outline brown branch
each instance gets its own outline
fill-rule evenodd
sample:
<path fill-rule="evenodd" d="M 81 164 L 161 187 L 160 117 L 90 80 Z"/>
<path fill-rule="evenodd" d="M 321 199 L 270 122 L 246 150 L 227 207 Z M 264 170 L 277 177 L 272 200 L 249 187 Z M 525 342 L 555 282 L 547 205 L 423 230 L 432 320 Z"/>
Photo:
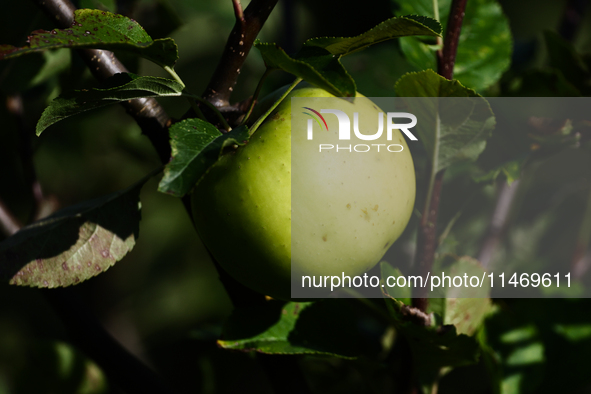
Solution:
<path fill-rule="evenodd" d="M 255 40 L 269 15 L 279 0 L 252 0 L 243 13 L 239 0 L 232 0 L 236 11 L 237 21 L 228 39 L 223 53 L 219 63 L 203 95 L 203 97 L 218 107 L 226 107 L 230 105 L 229 101 L 244 62 L 252 47 Z"/>
<path fill-rule="evenodd" d="M 451 6 L 449 17 L 446 29 L 446 33 L 442 50 L 438 65 L 438 73 L 447 79 L 451 80 L 453 77 L 453 72 L 461 30 L 467 2 L 467 0 L 453 0 Z"/>
<path fill-rule="evenodd" d="M 441 170 L 435 176 L 431 196 L 431 200 L 426 203 L 419 226 L 417 242 L 417 252 L 415 262 L 415 268 L 423 278 L 426 278 L 427 273 L 431 271 L 437 246 L 437 220 L 440 198 L 445 170 Z M 453 77 L 453 72 L 457 51 L 467 0 L 452 0 L 450 12 L 443 46 L 442 50 L 438 53 L 438 73 L 445 78 L 451 80 Z M 428 306 L 427 292 L 428 288 L 417 288 L 413 295 L 413 306 L 425 312 Z"/>

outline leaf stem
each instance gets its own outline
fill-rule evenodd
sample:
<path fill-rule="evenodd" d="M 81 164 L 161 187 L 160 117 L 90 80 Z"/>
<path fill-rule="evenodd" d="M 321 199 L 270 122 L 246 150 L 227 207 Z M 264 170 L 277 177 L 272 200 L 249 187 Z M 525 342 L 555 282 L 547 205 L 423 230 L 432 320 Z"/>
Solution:
<path fill-rule="evenodd" d="M 178 75 L 173 68 L 168 66 L 163 66 L 164 70 L 168 72 L 173 78 L 176 81 L 180 84 L 182 85 L 183 89 L 187 86 L 185 84 L 182 80 Z"/>
<path fill-rule="evenodd" d="M 183 96 L 185 96 L 191 107 L 195 112 L 198 118 L 202 120 L 207 121 L 205 116 L 197 104 L 195 100 L 200 100 L 200 98 L 196 96 L 191 94 L 186 88 L 185 84 L 172 67 L 164 66 L 163 68 L 172 76 L 174 80 L 180 84 L 183 88 L 183 92 L 184 92 Z M 222 116 L 221 118 L 225 123 L 225 120 Z M 217 109 L 213 112 L 218 113 Z"/>
<path fill-rule="evenodd" d="M 433 0 L 433 11 L 434 19 L 435 19 L 440 22 L 439 6 L 438 1 L 439 0 Z M 438 52 L 440 52 L 443 44 L 443 40 L 441 36 L 437 36 L 436 39 L 437 46 L 439 47 Z"/>
<path fill-rule="evenodd" d="M 282 95 L 269 109 L 269 110 L 258 119 L 249 130 L 251 136 L 255 133 L 258 128 L 264 121 L 287 96 L 302 80 L 302 78 L 297 78 L 288 88 Z"/>
<path fill-rule="evenodd" d="M 440 21 L 439 9 L 438 0 L 433 0 L 433 7 L 434 19 L 437 19 L 435 20 Z"/>
<path fill-rule="evenodd" d="M 252 100 L 247 111 L 245 116 L 244 119 L 241 124 L 243 125 L 247 123 L 249 119 L 258 100 L 258 98 L 262 89 L 264 82 L 270 73 L 276 69 L 271 69 L 267 68 L 265 72 L 259 81 L 255 91 L 253 95 Z"/>

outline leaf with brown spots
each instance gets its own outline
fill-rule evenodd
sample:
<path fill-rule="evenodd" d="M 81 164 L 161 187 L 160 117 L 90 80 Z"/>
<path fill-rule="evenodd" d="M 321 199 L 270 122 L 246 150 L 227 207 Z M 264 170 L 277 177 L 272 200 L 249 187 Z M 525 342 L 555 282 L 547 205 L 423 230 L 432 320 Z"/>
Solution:
<path fill-rule="evenodd" d="M 152 173 L 130 188 L 60 210 L 53 215 L 27 226 L 0 244 L 0 279 L 14 285 L 52 288 L 69 286 L 84 281 L 105 271 L 123 258 L 134 246 L 139 231 L 140 211 L 139 193 L 143 185 L 155 173 Z"/>
<path fill-rule="evenodd" d="M 173 39 L 169 38 L 153 40 L 137 22 L 122 15 L 114 14 L 105 11 L 86 9 L 76 10 L 73 25 L 66 29 L 55 29 L 50 31 L 38 30 L 32 32 L 28 39 L 29 44 L 21 48 L 10 45 L 0 45 L 0 60 L 12 58 L 26 54 L 50 49 L 67 48 L 77 49 L 88 48 L 111 50 L 119 50 L 133 53 L 164 67 L 173 67 L 178 59 L 178 48 Z"/>

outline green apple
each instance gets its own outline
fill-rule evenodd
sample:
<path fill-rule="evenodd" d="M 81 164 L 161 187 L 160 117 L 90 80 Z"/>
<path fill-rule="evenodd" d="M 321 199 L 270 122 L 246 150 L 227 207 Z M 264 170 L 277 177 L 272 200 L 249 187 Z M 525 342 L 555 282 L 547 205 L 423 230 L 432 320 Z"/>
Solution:
<path fill-rule="evenodd" d="M 413 208 L 416 188 L 413 162 L 404 138 L 395 128 L 389 141 L 385 133 L 376 141 L 360 141 L 374 148 L 367 152 L 319 150 L 319 144 L 334 144 L 338 129 L 337 117 L 331 114 L 323 115 L 329 129 L 324 131 L 317 124 L 312 141 L 308 139 L 306 131 L 308 116 L 299 112 L 293 116 L 293 128 L 299 132 L 292 134 L 292 98 L 331 98 L 327 105 L 348 113 L 352 122 L 354 111 L 364 121 L 363 125 L 375 133 L 381 110 L 368 99 L 360 95 L 353 101 L 337 99 L 326 91 L 311 86 L 293 90 L 256 131 L 247 145 L 221 157 L 195 187 L 192 198 L 195 225 L 204 243 L 225 270 L 237 280 L 253 289 L 276 298 L 289 299 L 292 274 L 301 281 L 301 275 L 358 275 L 377 264 L 389 247 L 400 235 L 409 221 Z M 396 143 L 400 152 L 390 152 L 384 147 Z"/>

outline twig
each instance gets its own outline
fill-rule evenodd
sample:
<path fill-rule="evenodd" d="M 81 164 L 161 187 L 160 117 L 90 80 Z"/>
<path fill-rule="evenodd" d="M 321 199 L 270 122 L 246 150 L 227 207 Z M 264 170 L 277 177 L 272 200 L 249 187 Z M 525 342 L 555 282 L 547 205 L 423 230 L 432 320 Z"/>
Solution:
<path fill-rule="evenodd" d="M 11 236 L 19 230 L 22 226 L 20 223 L 8 208 L 2 200 L 0 200 L 0 231 L 7 237 Z"/>
<path fill-rule="evenodd" d="M 233 0 L 237 21 L 228 39 L 223 53 L 219 63 L 203 95 L 204 98 L 218 107 L 224 107 L 229 106 L 229 101 L 242 67 L 246 58 L 249 53 L 258 34 L 278 0 L 252 0 L 243 13 L 239 0 Z"/>
<path fill-rule="evenodd" d="M 240 0 L 232 0 L 235 14 L 236 20 L 242 24 L 245 24 L 246 21 L 245 21 L 243 9 Z"/>
<path fill-rule="evenodd" d="M 493 215 L 480 249 L 478 256 L 478 260 L 484 268 L 488 267 L 496 249 L 506 229 L 510 212 L 520 182 L 516 180 L 509 186 L 505 180 L 502 180 Z"/>
<path fill-rule="evenodd" d="M 41 187 L 38 181 L 32 158 L 33 157 L 31 136 L 34 135 L 34 131 L 29 125 L 26 119 L 21 94 L 15 94 L 7 97 L 7 109 L 15 118 L 17 123 L 19 139 L 19 151 L 26 185 L 31 185 L 31 192 L 35 205 L 32 217 L 36 219 L 41 215 L 45 202 Z"/>
<path fill-rule="evenodd" d="M 439 204 L 445 170 L 440 170 L 433 178 L 433 183 L 429 185 L 430 195 L 430 199 L 426 202 L 419 226 L 417 242 L 417 251 L 415 263 L 416 268 L 424 278 L 432 269 L 437 243 L 437 220 Z M 462 24 L 465 13 L 465 8 L 468 0 L 452 0 L 450 12 L 443 47 L 438 53 L 438 73 L 445 78 L 451 80 L 453 77 L 453 71 Z M 413 306 L 424 312 L 428 306 L 428 300 L 426 297 L 426 288 L 417 289 L 413 295 Z"/>
<path fill-rule="evenodd" d="M 269 69 L 267 68 L 265 72 L 259 81 L 256 88 L 242 122 L 242 124 L 246 124 L 249 120 L 254 108 L 258 101 L 258 98 L 262 89 L 264 82 L 268 76 L 274 69 Z"/>

